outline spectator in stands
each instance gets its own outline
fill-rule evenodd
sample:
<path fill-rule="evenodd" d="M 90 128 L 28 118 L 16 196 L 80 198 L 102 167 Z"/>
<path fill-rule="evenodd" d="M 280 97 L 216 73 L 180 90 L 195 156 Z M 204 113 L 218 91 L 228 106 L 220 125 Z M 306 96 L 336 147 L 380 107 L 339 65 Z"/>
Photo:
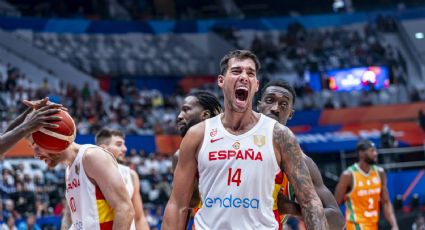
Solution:
<path fill-rule="evenodd" d="M 418 121 L 419 125 L 423 130 L 425 133 L 425 114 L 422 109 L 420 111 L 419 109 L 418 116 Z"/>
<path fill-rule="evenodd" d="M 420 215 L 417 216 L 413 224 L 412 225 L 412 230 L 425 230 L 425 220 L 424 216 L 420 214 Z"/>
<path fill-rule="evenodd" d="M 16 190 L 15 192 L 11 194 L 11 198 L 14 202 L 16 210 L 17 211 L 21 214 L 23 214 L 26 212 L 35 212 L 34 201 L 35 203 L 35 195 L 34 193 L 24 189 L 24 184 L 21 182 L 17 182 L 16 185 Z"/>
<path fill-rule="evenodd" d="M 395 138 L 389 125 L 388 124 L 384 124 L 380 136 L 381 148 L 393 148 L 397 146 L 397 142 Z"/>
<path fill-rule="evenodd" d="M 18 226 L 18 230 L 41 230 L 40 226 L 36 223 L 36 218 L 34 214 L 35 213 L 28 213 L 25 221 L 21 222 Z"/>
<path fill-rule="evenodd" d="M 7 221 L 1 225 L 0 230 L 17 230 L 15 223 L 15 218 L 13 216 L 9 216 L 7 219 Z"/>
<path fill-rule="evenodd" d="M 20 216 L 20 214 L 15 210 L 14 203 L 12 199 L 6 199 L 5 202 L 5 207 L 3 211 L 3 218 L 4 220 L 8 220 L 9 217 L 19 218 Z"/>

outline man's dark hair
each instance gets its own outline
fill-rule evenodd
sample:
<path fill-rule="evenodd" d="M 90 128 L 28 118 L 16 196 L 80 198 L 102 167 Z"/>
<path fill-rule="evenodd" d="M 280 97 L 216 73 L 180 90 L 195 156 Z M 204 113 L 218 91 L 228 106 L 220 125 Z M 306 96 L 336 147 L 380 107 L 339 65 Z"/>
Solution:
<path fill-rule="evenodd" d="M 187 96 L 193 96 L 197 98 L 198 102 L 204 109 L 209 111 L 210 112 L 210 116 L 213 117 L 221 113 L 222 111 L 222 107 L 217 97 L 213 94 L 207 91 L 199 90 L 200 91 L 195 91 L 188 94 Z"/>
<path fill-rule="evenodd" d="M 366 139 L 363 139 L 359 141 L 356 146 L 356 150 L 357 154 L 358 152 L 368 150 L 370 148 L 375 148 L 375 144 L 371 141 Z"/>
<path fill-rule="evenodd" d="M 230 52 L 223 57 L 220 62 L 220 74 L 223 75 L 224 75 L 228 68 L 228 63 L 231 58 L 235 58 L 240 60 L 251 59 L 254 61 L 256 68 L 256 70 L 257 74 L 261 67 L 258 57 L 255 54 L 248 50 L 235 50 Z"/>
<path fill-rule="evenodd" d="M 291 93 L 293 97 L 293 101 L 292 103 L 294 106 L 296 99 L 296 94 L 294 89 L 289 82 L 288 82 L 284 80 L 273 80 L 269 82 L 261 89 L 261 93 L 260 98 L 261 100 L 264 94 L 264 93 L 268 87 L 273 86 L 281 87 L 287 90 Z"/>
<path fill-rule="evenodd" d="M 125 134 L 122 132 L 118 130 L 107 128 L 103 128 L 97 132 L 95 136 L 95 141 L 96 145 L 105 144 L 110 144 L 108 143 L 113 136 L 118 136 L 124 138 L 125 138 Z"/>

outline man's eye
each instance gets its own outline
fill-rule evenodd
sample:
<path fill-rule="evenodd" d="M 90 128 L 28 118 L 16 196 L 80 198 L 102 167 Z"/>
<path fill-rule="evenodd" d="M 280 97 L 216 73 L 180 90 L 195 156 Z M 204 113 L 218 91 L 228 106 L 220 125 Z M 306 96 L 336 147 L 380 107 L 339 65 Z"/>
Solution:
<path fill-rule="evenodd" d="M 273 103 L 273 99 L 269 98 L 267 98 L 266 101 L 266 103 L 270 104 Z"/>

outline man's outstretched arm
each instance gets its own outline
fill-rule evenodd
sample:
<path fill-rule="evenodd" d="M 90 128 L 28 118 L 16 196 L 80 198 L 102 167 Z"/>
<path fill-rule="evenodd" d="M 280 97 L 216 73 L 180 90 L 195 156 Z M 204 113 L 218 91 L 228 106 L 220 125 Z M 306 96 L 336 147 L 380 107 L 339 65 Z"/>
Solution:
<path fill-rule="evenodd" d="M 316 191 L 323 205 L 325 214 L 329 227 L 329 229 L 334 230 L 339 230 L 344 229 L 345 223 L 344 217 L 340 210 L 336 201 L 333 195 L 329 190 L 324 184 L 320 171 L 314 161 L 308 156 L 304 156 L 304 160 L 309 170 L 312 181 Z"/>
<path fill-rule="evenodd" d="M 326 221 L 322 204 L 315 190 L 307 167 L 303 159 L 303 154 L 297 141 L 293 133 L 286 127 L 280 124 L 276 123 L 274 128 L 273 137 L 275 145 L 275 148 L 281 156 L 281 167 L 288 177 L 289 181 L 294 188 L 297 199 L 300 204 L 304 221 L 306 225 L 307 229 L 329 229 Z"/>
<path fill-rule="evenodd" d="M 60 105 L 52 104 L 53 105 L 48 105 L 36 110 L 31 110 L 31 112 L 26 111 L 13 121 L 9 127 L 7 132 L 0 136 L 0 156 L 1 156 L 16 144 L 20 140 L 38 129 L 42 127 L 51 128 L 57 128 L 59 125 L 50 123 L 51 122 L 60 120 L 61 118 L 57 116 L 53 116 L 54 114 L 59 112 Z"/>
<path fill-rule="evenodd" d="M 172 229 L 183 230 L 185 227 L 187 214 L 189 210 L 189 205 L 193 190 L 197 168 L 196 154 L 199 146 L 202 142 L 204 129 L 204 124 L 201 123 L 190 128 L 181 143 L 179 157 L 176 168 L 174 172 L 173 187 L 171 195 L 166 207 L 162 227 L 163 230 Z"/>

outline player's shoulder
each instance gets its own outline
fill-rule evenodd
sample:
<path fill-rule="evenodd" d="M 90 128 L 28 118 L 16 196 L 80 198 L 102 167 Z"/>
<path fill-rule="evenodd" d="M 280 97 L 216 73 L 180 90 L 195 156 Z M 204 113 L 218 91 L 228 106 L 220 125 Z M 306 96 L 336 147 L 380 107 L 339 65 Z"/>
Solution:
<path fill-rule="evenodd" d="M 351 166 L 347 168 L 342 172 L 341 176 L 346 176 L 344 177 L 349 176 L 351 177 L 354 171 L 352 167 Z"/>
<path fill-rule="evenodd" d="M 275 136 L 279 136 L 291 134 L 293 135 L 292 131 L 286 126 L 282 124 L 278 123 L 280 122 L 274 121 L 272 118 L 273 130 L 273 135 Z M 267 117 L 266 119 L 272 119 Z"/>
<path fill-rule="evenodd" d="M 100 161 L 105 162 L 111 161 L 117 164 L 117 163 L 113 154 L 97 146 L 89 146 L 86 150 L 83 156 L 83 160 L 85 163 L 90 162 L 95 163 Z"/>
<path fill-rule="evenodd" d="M 377 165 L 373 165 L 373 167 L 377 172 L 381 173 L 385 173 L 385 169 L 384 168 Z"/>
<path fill-rule="evenodd" d="M 384 168 L 377 165 L 374 165 L 374 168 L 381 178 L 386 176 L 385 174 L 385 170 Z"/>
<path fill-rule="evenodd" d="M 205 121 L 202 121 L 197 124 L 196 124 L 191 127 L 190 127 L 185 136 L 185 137 L 190 136 L 196 136 L 202 134 L 203 136 L 205 129 Z"/>

